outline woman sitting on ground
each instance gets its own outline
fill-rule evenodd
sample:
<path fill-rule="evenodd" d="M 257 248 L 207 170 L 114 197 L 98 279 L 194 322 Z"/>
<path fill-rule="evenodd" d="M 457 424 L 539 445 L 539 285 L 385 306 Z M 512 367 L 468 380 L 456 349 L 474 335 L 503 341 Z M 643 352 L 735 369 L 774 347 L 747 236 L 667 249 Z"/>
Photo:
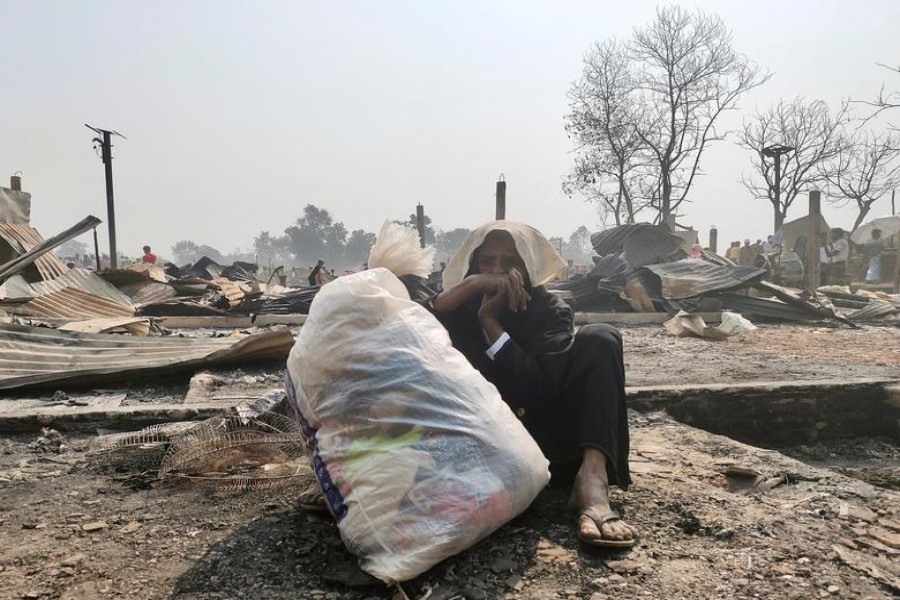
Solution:
<path fill-rule="evenodd" d="M 543 235 L 527 225 L 498 220 L 475 229 L 444 270 L 444 290 L 430 302 L 431 308 L 448 330 L 455 347 L 494 385 L 528 430 L 551 463 L 554 480 L 573 482 L 571 501 L 580 512 L 577 528 L 578 538 L 586 544 L 609 547 L 631 547 L 635 542 L 635 531 L 609 505 L 609 484 L 614 484 L 625 490 L 630 482 L 628 462 L 629 440 L 626 409 L 622 337 L 616 329 L 607 325 L 587 325 L 574 334 L 571 309 L 542 286 L 565 270 L 565 264 Z"/>

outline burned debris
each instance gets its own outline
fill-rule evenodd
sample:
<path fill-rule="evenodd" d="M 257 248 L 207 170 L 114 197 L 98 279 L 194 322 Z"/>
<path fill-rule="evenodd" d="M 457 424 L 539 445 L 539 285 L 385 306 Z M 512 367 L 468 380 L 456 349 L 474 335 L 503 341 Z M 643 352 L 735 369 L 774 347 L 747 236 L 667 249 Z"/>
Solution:
<path fill-rule="evenodd" d="M 29 224 L 30 195 L 3 188 L 3 211 L 9 221 L 0 221 L 0 335 L 0 390 L 64 386 L 90 386 L 157 374 L 188 373 L 207 366 L 284 359 L 294 339 L 286 326 L 247 331 L 226 337 L 194 337 L 172 336 L 157 317 L 181 315 L 253 315 L 268 288 L 256 280 L 256 265 L 241 262 L 222 267 L 206 257 L 182 268 L 165 269 L 154 264 L 139 262 L 111 270 L 95 271 L 76 264 L 65 265 L 52 251 L 65 242 L 96 227 L 101 221 L 92 215 L 45 241 Z"/>
<path fill-rule="evenodd" d="M 855 323 L 869 321 L 900 323 L 900 297 L 881 292 L 851 291 L 850 286 L 822 286 L 813 292 L 785 287 L 776 282 L 798 284 L 790 269 L 776 267 L 775 257 L 759 256 L 754 266 L 741 265 L 679 237 L 663 226 L 640 223 L 624 225 L 593 234 L 594 266 L 587 274 L 578 274 L 547 286 L 578 311 L 691 313 L 695 312 L 734 311 L 754 320 L 772 321 L 821 322 L 853 327 Z M 802 234 L 804 223 L 793 222 L 786 225 L 783 235 L 794 238 Z"/>

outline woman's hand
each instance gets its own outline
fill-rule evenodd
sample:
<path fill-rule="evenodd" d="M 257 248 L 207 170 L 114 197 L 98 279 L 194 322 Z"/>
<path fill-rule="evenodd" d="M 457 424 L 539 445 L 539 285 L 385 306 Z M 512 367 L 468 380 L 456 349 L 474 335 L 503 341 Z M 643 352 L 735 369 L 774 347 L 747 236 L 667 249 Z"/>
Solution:
<path fill-rule="evenodd" d="M 433 306 L 437 312 L 446 312 L 454 309 L 473 296 L 482 294 L 486 302 L 490 297 L 498 305 L 496 309 L 489 308 L 489 313 L 498 319 L 503 307 L 513 312 L 526 309 L 527 301 L 531 299 L 525 288 L 525 281 L 521 272 L 516 269 L 511 269 L 509 273 L 499 274 L 478 274 L 470 275 L 454 286 L 441 292 L 433 301 Z"/>
<path fill-rule="evenodd" d="M 530 298 L 524 286 L 524 278 L 517 270 L 512 269 L 508 275 L 494 275 L 486 276 L 493 278 L 490 282 L 495 290 L 484 293 L 483 300 L 478 315 L 483 327 L 487 330 L 489 324 L 499 323 L 499 319 L 506 310 L 517 312 L 525 309 Z"/>

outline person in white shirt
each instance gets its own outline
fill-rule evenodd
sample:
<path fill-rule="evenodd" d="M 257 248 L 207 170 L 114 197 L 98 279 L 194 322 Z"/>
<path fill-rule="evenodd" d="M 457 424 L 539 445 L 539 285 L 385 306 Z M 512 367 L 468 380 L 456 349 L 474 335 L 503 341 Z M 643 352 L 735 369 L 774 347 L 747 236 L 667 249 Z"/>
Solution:
<path fill-rule="evenodd" d="M 823 280 L 823 284 L 829 285 L 843 282 L 846 277 L 847 271 L 847 263 L 849 255 L 849 243 L 846 239 L 844 230 L 841 228 L 833 228 L 830 232 L 831 242 L 825 246 L 826 262 Z"/>

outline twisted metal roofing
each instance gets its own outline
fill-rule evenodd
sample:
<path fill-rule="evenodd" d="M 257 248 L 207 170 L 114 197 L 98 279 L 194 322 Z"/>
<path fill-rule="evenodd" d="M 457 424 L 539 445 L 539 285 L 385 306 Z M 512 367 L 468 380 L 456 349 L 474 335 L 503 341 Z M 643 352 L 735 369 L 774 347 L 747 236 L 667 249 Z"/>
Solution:
<path fill-rule="evenodd" d="M 45 294 L 29 301 L 14 310 L 14 312 L 40 318 L 55 319 L 69 319 L 103 317 L 124 317 L 133 316 L 135 312 L 135 306 L 99 296 L 76 288 L 67 287 L 62 289 Z"/>
<path fill-rule="evenodd" d="M 678 261 L 660 264 L 646 265 L 642 267 L 660 278 L 663 299 L 685 299 L 716 291 L 723 291 L 740 287 L 759 280 L 765 275 L 765 270 L 748 267 L 725 267 L 702 260 L 694 259 L 684 259 Z"/>
<path fill-rule="evenodd" d="M 132 304 L 132 300 L 126 294 L 122 292 L 91 270 L 80 268 L 74 268 L 56 279 L 29 284 L 19 276 L 12 276 L 4 284 L 6 291 L 6 297 L 11 299 L 22 298 L 34 298 L 62 290 L 66 288 L 73 288 L 124 304 Z"/>
<path fill-rule="evenodd" d="M 135 337 L 119 335 L 78 333 L 14 324 L 0 324 L 0 389 L 42 386 L 57 386 L 61 383 L 76 385 L 95 385 L 103 382 L 128 380 L 140 375 L 166 374 L 223 364 L 243 364 L 259 360 L 285 360 L 294 342 L 289 327 L 278 326 L 238 339 L 232 338 Z"/>
<path fill-rule="evenodd" d="M 8 243 L 17 254 L 21 255 L 30 251 L 45 241 L 35 229 L 27 225 L 10 223 L 0 221 L 0 237 Z M 53 279 L 66 273 L 68 269 L 62 261 L 54 254 L 49 252 L 38 257 L 34 263 L 43 280 Z"/>

